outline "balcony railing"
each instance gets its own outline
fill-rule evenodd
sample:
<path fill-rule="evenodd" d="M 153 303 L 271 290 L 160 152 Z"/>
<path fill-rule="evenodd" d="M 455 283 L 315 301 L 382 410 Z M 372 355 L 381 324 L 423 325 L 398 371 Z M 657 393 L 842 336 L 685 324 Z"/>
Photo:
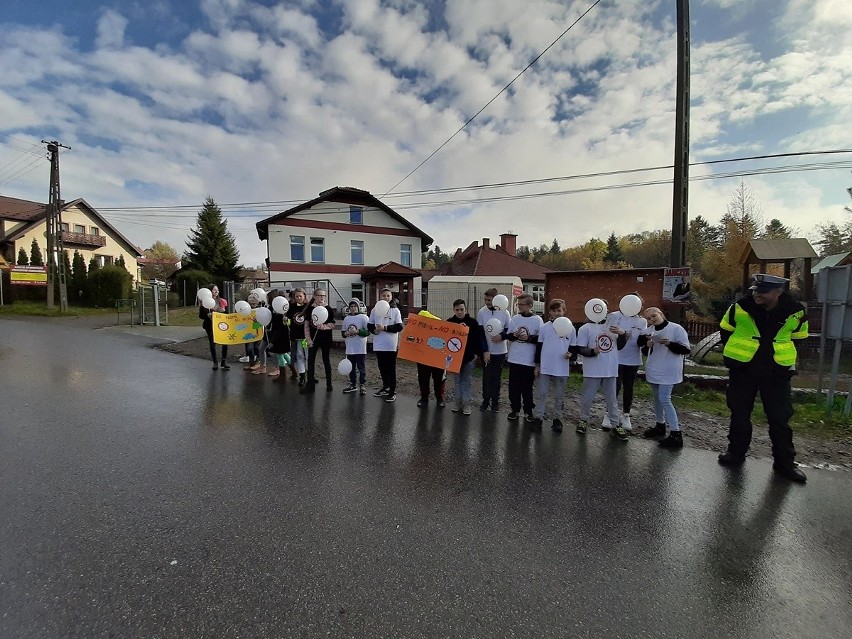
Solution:
<path fill-rule="evenodd" d="M 106 245 L 106 236 L 102 235 L 94 235 L 64 231 L 62 233 L 62 240 L 64 244 L 102 247 Z"/>

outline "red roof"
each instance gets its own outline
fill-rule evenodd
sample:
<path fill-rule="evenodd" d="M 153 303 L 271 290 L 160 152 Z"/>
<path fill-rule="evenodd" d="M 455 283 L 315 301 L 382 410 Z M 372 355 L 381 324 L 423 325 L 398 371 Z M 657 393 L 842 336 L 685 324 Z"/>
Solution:
<path fill-rule="evenodd" d="M 362 281 L 366 281 L 370 278 L 379 275 L 402 277 L 417 277 L 421 275 L 421 272 L 393 261 L 391 261 L 377 266 L 364 269 L 361 276 Z"/>
<path fill-rule="evenodd" d="M 484 248 L 474 241 L 464 250 L 454 256 L 449 265 L 441 270 L 441 275 L 476 276 L 519 276 L 523 282 L 544 282 L 545 274 L 554 272 L 552 269 L 530 262 L 509 254 L 500 246 L 493 248 Z"/>
<path fill-rule="evenodd" d="M 19 221 L 33 221 L 45 215 L 46 211 L 46 204 L 4 196 L 0 196 L 0 218 Z"/>

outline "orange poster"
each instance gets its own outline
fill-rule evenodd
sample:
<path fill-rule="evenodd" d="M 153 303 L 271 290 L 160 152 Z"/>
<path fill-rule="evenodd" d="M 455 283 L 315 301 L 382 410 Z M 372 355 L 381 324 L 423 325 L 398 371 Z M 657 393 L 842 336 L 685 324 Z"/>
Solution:
<path fill-rule="evenodd" d="M 398 354 L 400 358 L 458 373 L 460 369 L 468 336 L 469 328 L 464 325 L 435 319 L 415 314 L 409 314 L 407 323 L 401 334 Z"/>

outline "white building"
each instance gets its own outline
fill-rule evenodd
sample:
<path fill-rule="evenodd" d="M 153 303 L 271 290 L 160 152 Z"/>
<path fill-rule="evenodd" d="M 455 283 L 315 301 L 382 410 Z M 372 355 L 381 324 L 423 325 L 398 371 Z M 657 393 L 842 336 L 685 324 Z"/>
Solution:
<path fill-rule="evenodd" d="M 267 241 L 267 257 L 271 288 L 287 290 L 300 286 L 309 289 L 317 285 L 329 287 L 328 305 L 342 308 L 354 296 L 369 305 L 373 305 L 381 288 L 387 287 L 394 291 L 404 309 L 419 307 L 420 273 L 422 252 L 432 244 L 432 238 L 365 190 L 348 187 L 335 187 L 321 193 L 316 198 L 257 223 L 258 237 Z"/>

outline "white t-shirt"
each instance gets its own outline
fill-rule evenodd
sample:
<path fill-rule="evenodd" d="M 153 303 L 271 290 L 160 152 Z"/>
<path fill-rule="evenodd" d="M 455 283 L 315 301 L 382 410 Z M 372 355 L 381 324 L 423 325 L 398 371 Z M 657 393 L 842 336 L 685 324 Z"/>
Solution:
<path fill-rule="evenodd" d="M 584 348 L 593 348 L 597 347 L 600 351 L 596 357 L 582 357 L 583 377 L 596 378 L 604 378 L 617 377 L 619 360 L 616 341 L 618 336 L 608 330 L 611 325 L 607 322 L 602 324 L 587 323 L 580 327 L 577 333 L 577 346 Z"/>
<path fill-rule="evenodd" d="M 685 355 L 674 353 L 668 347 L 658 343 L 651 344 L 651 340 L 657 342 L 662 339 L 667 338 L 673 343 L 681 344 L 689 348 L 688 334 L 681 325 L 670 322 L 660 331 L 650 326 L 648 331 L 650 335 L 648 345 L 650 351 L 645 364 L 646 379 L 648 383 L 670 385 L 680 383 L 683 379 L 683 371 Z"/>
<path fill-rule="evenodd" d="M 383 331 L 373 335 L 373 351 L 396 351 L 398 346 L 399 333 L 391 333 Z M 395 324 L 402 324 L 401 314 L 398 308 L 392 307 L 384 317 L 378 317 L 375 309 L 371 312 L 369 323 L 376 325 L 382 325 L 386 327 Z"/>
<path fill-rule="evenodd" d="M 491 319 L 495 318 L 499 319 L 505 329 L 511 320 L 510 314 L 505 310 L 490 310 L 487 306 L 483 306 L 477 314 L 477 321 L 484 331 L 485 324 Z M 508 350 L 508 342 L 504 340 L 497 343 L 492 342 L 490 338 L 486 337 L 486 340 L 490 354 L 505 355 Z"/>
<path fill-rule="evenodd" d="M 608 324 L 614 325 L 626 331 L 627 342 L 623 349 L 619 351 L 619 363 L 624 365 L 637 366 L 641 366 L 642 362 L 642 356 L 637 341 L 639 336 L 646 333 L 648 328 L 647 321 L 643 318 L 636 316 L 625 316 L 619 310 L 610 314 L 608 320 Z"/>
<path fill-rule="evenodd" d="M 542 326 L 539 336 L 539 341 L 541 345 L 540 366 L 540 373 L 542 374 L 566 378 L 569 374 L 569 361 L 564 355 L 569 352 L 569 347 L 576 344 L 576 332 L 572 326 L 570 334 L 565 337 L 560 337 L 554 329 L 552 320 Z"/>
<path fill-rule="evenodd" d="M 536 339 L 532 339 L 531 342 L 511 341 L 507 361 L 511 363 L 535 367 L 535 361 Z M 541 317 L 534 314 L 528 317 L 518 314 L 511 318 L 508 327 L 508 331 L 510 334 L 520 329 L 525 330 L 531 338 L 538 336 L 543 325 L 543 321 Z"/>
<path fill-rule="evenodd" d="M 348 336 L 344 337 L 347 355 L 366 354 L 367 350 L 367 336 L 362 337 L 357 334 L 353 336 Z M 368 318 L 365 314 L 358 314 L 356 315 L 346 315 L 342 322 L 342 331 L 345 335 L 351 325 L 355 327 L 356 331 L 367 330 Z"/>

